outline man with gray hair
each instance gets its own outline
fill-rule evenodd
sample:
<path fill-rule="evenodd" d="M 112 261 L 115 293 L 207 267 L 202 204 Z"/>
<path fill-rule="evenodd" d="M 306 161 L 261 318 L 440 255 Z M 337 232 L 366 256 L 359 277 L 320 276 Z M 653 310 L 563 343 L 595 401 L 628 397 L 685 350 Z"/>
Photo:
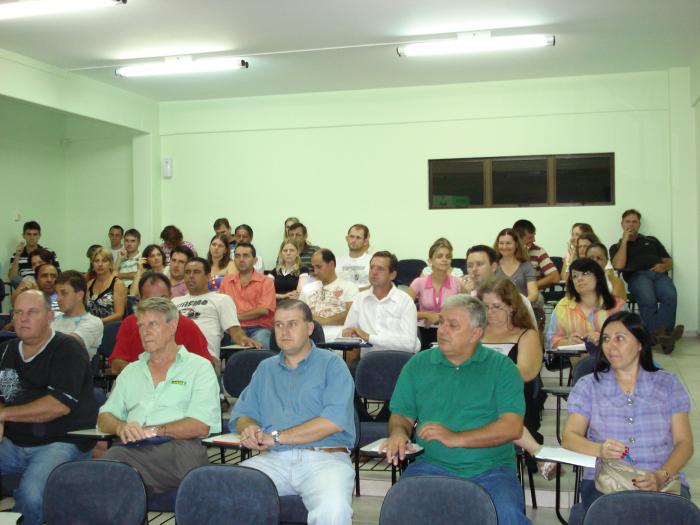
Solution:
<path fill-rule="evenodd" d="M 135 362 L 128 364 L 118 376 L 115 387 L 99 414 L 98 427 L 101 431 L 117 435 L 125 446 L 113 446 L 102 458 L 122 461 L 134 467 L 141 475 L 147 488 L 155 493 L 176 489 L 186 474 L 195 467 L 208 464 L 208 456 L 199 439 L 221 430 L 221 416 L 219 400 L 219 387 L 214 370 L 207 359 L 187 351 L 184 346 L 176 344 L 175 339 L 179 316 L 176 306 L 166 298 L 152 297 L 141 301 L 135 308 L 138 328 L 144 351 Z"/>
<path fill-rule="evenodd" d="M 38 525 L 43 523 L 42 507 L 44 488 L 49 474 L 59 464 L 76 459 L 89 457 L 93 444 L 88 439 L 71 437 L 67 432 L 94 426 L 98 406 L 94 400 L 92 375 L 87 352 L 77 339 L 53 330 L 50 323 L 53 317 L 48 297 L 39 290 L 25 290 L 17 296 L 14 307 L 13 317 L 18 338 L 0 345 L 0 473 L 4 475 L 21 474 L 20 486 L 14 491 L 15 512 L 21 512 L 24 525 Z"/>
<path fill-rule="evenodd" d="M 521 437 L 525 407 L 522 381 L 516 366 L 505 356 L 484 347 L 480 343 L 486 324 L 486 308 L 478 299 L 462 294 L 445 299 L 441 309 L 437 335 L 438 346 L 415 355 L 402 369 L 390 403 L 389 437 L 386 448 L 387 460 L 396 463 L 403 459 L 414 428 L 417 442 L 425 448 L 425 453 L 404 472 L 401 478 L 420 475 L 460 476 L 477 483 L 489 493 L 497 512 L 499 523 L 530 524 L 523 511 L 524 505 L 522 490 L 516 476 L 515 454 L 512 441 Z"/>

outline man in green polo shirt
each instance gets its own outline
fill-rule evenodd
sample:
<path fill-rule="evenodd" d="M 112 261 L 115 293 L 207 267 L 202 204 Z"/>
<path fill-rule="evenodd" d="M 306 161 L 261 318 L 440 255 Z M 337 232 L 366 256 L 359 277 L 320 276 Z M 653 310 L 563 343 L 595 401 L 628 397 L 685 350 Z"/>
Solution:
<path fill-rule="evenodd" d="M 515 454 L 512 441 L 521 437 L 525 409 L 522 380 L 516 366 L 505 356 L 484 347 L 479 343 L 486 325 L 486 308 L 478 299 L 465 295 L 456 295 L 445 300 L 441 310 L 437 337 L 439 346 L 415 355 L 403 368 L 390 402 L 391 414 L 387 447 L 387 459 L 395 463 L 404 456 L 412 432 L 415 427 L 417 442 L 425 448 L 425 453 L 407 468 L 402 477 L 421 475 L 441 475 L 467 478 L 483 487 L 490 495 L 496 508 L 499 523 L 516 524 L 531 524 L 525 515 L 522 491 L 516 476 Z"/>
<path fill-rule="evenodd" d="M 155 493 L 176 489 L 186 474 L 195 467 L 208 464 L 207 453 L 199 440 L 212 432 L 221 432 L 221 418 L 218 381 L 212 367 L 207 359 L 187 351 L 184 346 L 176 345 L 175 338 L 179 316 L 176 306 L 168 299 L 153 297 L 140 301 L 135 309 L 139 333 L 145 350 L 136 361 L 126 366 L 117 378 L 116 386 L 98 416 L 98 427 L 101 431 L 116 434 L 124 445 L 111 447 L 102 458 L 122 461 L 134 467 L 141 475 L 147 488 Z"/>

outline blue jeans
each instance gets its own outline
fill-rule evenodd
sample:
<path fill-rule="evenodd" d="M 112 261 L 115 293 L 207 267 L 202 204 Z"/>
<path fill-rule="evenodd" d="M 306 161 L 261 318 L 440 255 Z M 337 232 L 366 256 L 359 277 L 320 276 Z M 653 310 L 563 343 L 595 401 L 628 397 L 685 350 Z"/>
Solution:
<path fill-rule="evenodd" d="M 648 330 L 652 332 L 659 328 L 663 328 L 670 332 L 674 329 L 676 320 L 677 296 L 676 288 L 668 274 L 646 270 L 633 272 L 627 281 L 630 290 L 638 304 L 640 315 Z"/>
<path fill-rule="evenodd" d="M 524 513 L 524 500 L 521 486 L 514 472 L 506 467 L 496 467 L 467 479 L 481 486 L 490 496 L 496 509 L 499 524 L 518 525 L 530 525 L 531 522 Z M 410 464 L 401 476 L 402 478 L 411 476 L 430 475 L 459 477 L 456 473 L 422 460 L 419 460 Z"/>
<path fill-rule="evenodd" d="M 581 491 L 581 502 L 572 507 L 568 521 L 569 525 L 582 525 L 585 514 L 592 503 L 600 497 L 604 495 L 595 488 L 595 481 L 591 479 L 585 479 L 581 481 L 580 493 Z M 689 488 L 685 485 L 681 485 L 681 496 L 687 499 L 691 499 Z"/>
<path fill-rule="evenodd" d="M 251 326 L 252 327 L 242 327 L 247 336 L 261 343 L 263 349 L 270 349 L 270 340 L 272 335 L 272 331 L 268 328 Z"/>
<path fill-rule="evenodd" d="M 280 496 L 300 495 L 308 512 L 308 525 L 352 525 L 352 495 L 354 487 L 354 470 L 348 454 L 343 452 L 332 453 L 305 449 L 292 449 L 283 451 L 262 453 L 245 461 L 241 465 L 251 467 L 263 472 L 271 478 Z"/>
<path fill-rule="evenodd" d="M 47 445 L 31 447 L 22 447 L 14 445 L 8 438 L 4 438 L 0 444 L 0 475 L 21 475 L 21 481 L 14 493 L 15 503 L 14 511 L 23 514 L 23 525 L 39 525 L 43 523 L 43 501 L 44 489 L 48 477 L 55 467 L 63 463 L 77 459 L 90 457 L 91 451 L 82 452 L 74 445 L 69 443 L 57 442 Z"/>

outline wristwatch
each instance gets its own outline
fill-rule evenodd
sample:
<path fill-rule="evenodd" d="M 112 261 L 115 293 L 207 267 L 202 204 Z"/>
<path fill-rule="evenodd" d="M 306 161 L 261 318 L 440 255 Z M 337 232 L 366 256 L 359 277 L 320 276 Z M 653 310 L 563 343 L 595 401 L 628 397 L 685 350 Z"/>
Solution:
<path fill-rule="evenodd" d="M 272 437 L 276 445 L 280 445 L 280 431 L 276 430 L 273 430 L 270 434 Z"/>

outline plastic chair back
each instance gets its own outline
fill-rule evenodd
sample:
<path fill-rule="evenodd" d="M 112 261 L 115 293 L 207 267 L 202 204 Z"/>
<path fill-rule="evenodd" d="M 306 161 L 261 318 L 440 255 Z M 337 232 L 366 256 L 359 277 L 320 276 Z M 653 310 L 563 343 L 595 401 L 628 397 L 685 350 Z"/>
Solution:
<path fill-rule="evenodd" d="M 235 353 L 227 360 L 223 378 L 224 387 L 229 394 L 233 397 L 238 398 L 242 392 L 250 382 L 253 374 L 257 368 L 261 361 L 276 355 L 274 352 L 265 350 L 244 350 Z"/>
<path fill-rule="evenodd" d="M 688 499 L 677 495 L 646 491 L 625 491 L 605 495 L 595 500 L 586 513 L 583 523 L 585 525 L 618 525 L 633 524 L 656 525 L 700 525 L 700 509 Z"/>

